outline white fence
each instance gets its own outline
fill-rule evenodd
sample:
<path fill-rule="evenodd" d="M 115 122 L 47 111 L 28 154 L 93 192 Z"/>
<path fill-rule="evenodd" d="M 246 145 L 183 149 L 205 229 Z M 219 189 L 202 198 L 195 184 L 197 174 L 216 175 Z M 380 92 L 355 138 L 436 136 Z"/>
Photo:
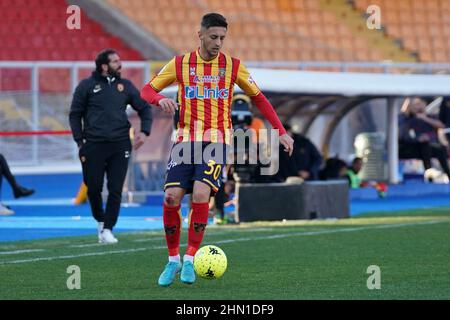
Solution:
<path fill-rule="evenodd" d="M 62 135 L 37 135 L 31 133 L 42 131 L 69 131 L 68 115 L 73 91 L 81 79 L 89 76 L 94 67 L 94 62 L 26 62 L 0 61 L 0 152 L 4 154 L 13 166 L 21 165 L 38 167 L 57 163 L 71 165 L 78 164 L 77 148 L 70 134 Z M 385 62 L 301 62 L 273 61 L 271 62 L 250 62 L 245 64 L 249 67 L 347 72 L 415 73 L 419 74 L 450 73 L 450 63 L 446 64 L 397 63 Z M 161 176 L 170 146 L 170 134 L 172 129 L 173 119 L 153 109 L 154 120 L 152 137 L 143 150 L 134 156 L 136 167 L 134 172 L 136 176 L 141 174 Z M 139 88 L 143 86 L 164 63 L 160 62 L 123 61 L 123 76 L 130 79 Z M 139 125 L 135 116 L 129 117 L 135 126 Z M 156 186 L 141 186 L 146 189 L 158 188 Z"/>

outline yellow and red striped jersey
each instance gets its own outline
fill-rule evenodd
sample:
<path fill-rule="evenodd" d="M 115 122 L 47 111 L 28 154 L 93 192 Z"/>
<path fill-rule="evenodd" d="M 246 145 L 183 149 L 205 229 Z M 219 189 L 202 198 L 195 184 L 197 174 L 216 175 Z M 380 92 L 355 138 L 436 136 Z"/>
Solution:
<path fill-rule="evenodd" d="M 210 61 L 203 60 L 197 51 L 174 57 L 149 83 L 157 93 L 173 83 L 178 82 L 179 120 L 177 134 L 177 142 L 190 141 L 230 142 L 232 125 L 231 120 L 231 107 L 234 85 L 236 84 L 250 97 L 258 95 L 260 91 L 247 69 L 239 60 L 223 53 L 219 53 L 217 57 Z"/>

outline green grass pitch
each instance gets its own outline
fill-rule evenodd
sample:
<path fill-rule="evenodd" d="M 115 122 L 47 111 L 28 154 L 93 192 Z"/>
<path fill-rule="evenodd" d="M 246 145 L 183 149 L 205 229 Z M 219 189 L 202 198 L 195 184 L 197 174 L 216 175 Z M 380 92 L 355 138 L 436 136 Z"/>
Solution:
<path fill-rule="evenodd" d="M 215 299 L 219 300 L 230 299 L 422 299 L 450 299 L 450 208 L 441 209 L 365 215 L 361 217 L 331 221 L 260 222 L 229 226 L 208 226 L 203 244 L 214 244 L 223 249 L 228 257 L 228 268 L 223 277 L 216 280 L 199 279 L 191 286 L 180 283 L 179 278 L 168 288 L 157 287 L 157 279 L 167 261 L 167 253 L 162 231 L 118 234 L 119 245 L 96 245 L 96 236 L 63 238 L 46 240 L 0 243 L 0 299 Z M 78 265 L 81 271 L 81 290 L 69 290 L 66 283 L 69 276 L 66 269 L 71 265 Z M 367 281 L 370 276 L 366 269 L 372 265 L 380 266 L 380 289 L 368 290 Z M 182 244 L 186 243 L 186 230 L 182 231 Z"/>

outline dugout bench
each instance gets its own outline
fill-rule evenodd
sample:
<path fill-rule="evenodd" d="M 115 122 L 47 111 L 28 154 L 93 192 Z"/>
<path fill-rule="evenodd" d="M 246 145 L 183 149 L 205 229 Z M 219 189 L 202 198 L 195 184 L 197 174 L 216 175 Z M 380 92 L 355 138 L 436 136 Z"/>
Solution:
<path fill-rule="evenodd" d="M 236 213 L 236 217 L 240 222 L 261 221 L 269 221 L 284 220 L 340 218 L 345 218 L 349 217 L 349 189 L 347 180 L 337 181 L 316 181 L 292 184 L 290 183 L 264 183 L 258 184 L 244 183 L 236 185 L 236 194 L 237 200 Z"/>

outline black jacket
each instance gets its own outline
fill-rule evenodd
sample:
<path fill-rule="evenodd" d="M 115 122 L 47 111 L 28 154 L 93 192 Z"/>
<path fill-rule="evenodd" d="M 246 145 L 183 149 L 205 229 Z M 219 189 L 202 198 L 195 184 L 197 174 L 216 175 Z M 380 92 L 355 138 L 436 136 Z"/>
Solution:
<path fill-rule="evenodd" d="M 450 97 L 445 97 L 440 107 L 439 112 L 439 120 L 444 123 L 445 127 L 448 128 L 450 127 Z"/>
<path fill-rule="evenodd" d="M 148 135 L 150 134 L 152 121 L 151 108 L 149 104 L 140 98 L 140 93 L 132 83 L 131 81 L 118 77 L 104 77 L 99 72 L 93 71 L 92 76 L 81 81 L 74 93 L 69 116 L 70 125 L 74 139 L 79 146 L 84 138 L 89 141 L 102 142 L 109 142 L 125 140 L 129 138 L 129 130 L 131 126 L 128 120 L 126 108 L 129 103 L 137 112 L 141 120 L 141 131 Z"/>
<path fill-rule="evenodd" d="M 299 171 L 305 171 L 309 172 L 310 176 L 307 180 L 317 180 L 320 166 L 321 166 L 323 159 L 320 153 L 312 142 L 304 136 L 300 134 L 293 134 L 294 146 L 293 154 L 291 156 L 286 152 L 284 151 L 284 147 L 280 144 L 279 153 L 279 170 L 274 180 L 278 182 L 284 182 L 289 176 L 299 176 Z"/>

